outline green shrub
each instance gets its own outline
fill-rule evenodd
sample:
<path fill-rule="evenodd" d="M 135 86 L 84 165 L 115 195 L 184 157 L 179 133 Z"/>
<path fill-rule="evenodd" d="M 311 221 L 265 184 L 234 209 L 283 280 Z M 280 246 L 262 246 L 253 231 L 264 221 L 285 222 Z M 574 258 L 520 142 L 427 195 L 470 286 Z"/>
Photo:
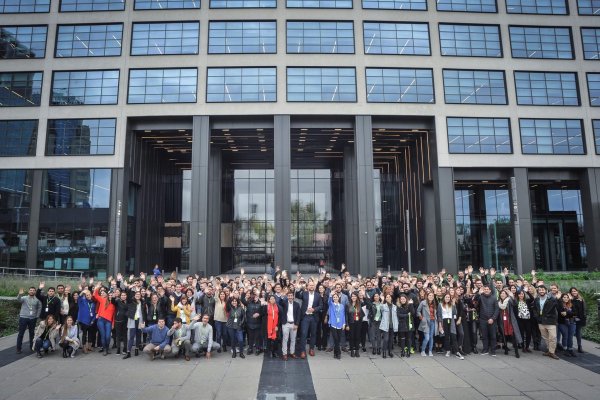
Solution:
<path fill-rule="evenodd" d="M 70 285 L 74 288 L 76 288 L 80 281 L 64 278 L 66 279 L 60 279 L 54 280 L 54 279 L 32 278 L 8 277 L 5 276 L 0 279 L 0 296 L 5 296 L 16 297 L 20 288 L 22 288 L 26 291 L 31 286 L 37 288 L 40 281 L 46 281 L 46 288 L 51 286 L 56 287 L 57 284 Z"/>
<path fill-rule="evenodd" d="M 20 304 L 16 301 L 12 300 L 0 300 L 0 337 L 8 336 L 17 332 L 18 330 L 18 316 L 20 308 Z"/>
<path fill-rule="evenodd" d="M 596 293 L 584 291 L 580 292 L 585 300 L 587 309 L 587 325 L 583 330 L 582 335 L 585 339 L 596 342 L 596 343 L 600 343 L 600 322 L 598 318 L 598 312 L 597 301 L 600 296 Z"/>

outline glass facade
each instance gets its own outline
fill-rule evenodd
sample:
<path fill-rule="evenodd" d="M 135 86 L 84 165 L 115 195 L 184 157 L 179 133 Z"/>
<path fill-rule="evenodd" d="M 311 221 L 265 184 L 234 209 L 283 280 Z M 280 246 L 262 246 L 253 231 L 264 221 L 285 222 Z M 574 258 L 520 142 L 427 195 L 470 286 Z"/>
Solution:
<path fill-rule="evenodd" d="M 277 32 L 276 21 L 211 21 L 209 25 L 209 36 L 208 53 L 211 54 L 277 53 Z"/>
<path fill-rule="evenodd" d="M 0 72 L 0 107 L 19 107 L 40 106 L 43 72 Z"/>
<path fill-rule="evenodd" d="M 276 68 L 272 67 L 267 67 L 263 68 L 208 68 L 207 75 L 207 102 L 272 102 L 276 101 L 277 90 L 276 79 Z"/>
<path fill-rule="evenodd" d="M 598 15 L 600 12 L 600 0 L 577 0 L 577 4 L 578 10 L 579 15 Z"/>
<path fill-rule="evenodd" d="M 305 68 L 287 67 L 287 101 L 292 102 L 356 102 L 356 77 L 354 68 L 321 68 L 309 67 Z"/>
<path fill-rule="evenodd" d="M 177 69 L 130 69 L 129 74 L 128 97 L 128 104 L 175 103 L 194 103 L 198 100 L 196 96 L 197 90 L 197 68 Z"/>
<path fill-rule="evenodd" d="M 584 59 L 589 60 L 600 60 L 600 28 L 581 28 L 581 32 L 583 47 Z"/>
<path fill-rule="evenodd" d="M 45 54 L 47 31 L 47 26 L 2 26 L 0 29 L 0 59 L 44 58 Z"/>
<path fill-rule="evenodd" d="M 505 81 L 504 71 L 476 70 L 455 70 L 443 69 L 445 101 L 448 104 L 507 104 Z"/>
<path fill-rule="evenodd" d="M 580 155 L 585 154 L 585 147 L 583 134 L 582 121 L 574 119 L 519 119 L 523 155 L 524 154 L 563 154 Z"/>
<path fill-rule="evenodd" d="M 593 132 L 595 143 L 596 154 L 600 155 L 600 120 L 592 120 L 592 124 Z"/>
<path fill-rule="evenodd" d="M 0 170 L 0 266 L 10 268 L 26 268 L 27 244 L 29 237 L 29 227 L 31 200 L 31 193 L 33 176 L 33 172 L 29 170 L 23 170 L 8 169 L 4 170 Z"/>
<path fill-rule="evenodd" d="M 485 13 L 496 13 L 497 9 L 496 0 L 438 0 L 437 3 L 437 10 L 440 11 L 466 12 Z"/>
<path fill-rule="evenodd" d="M 0 0 L 0 14 L 23 13 L 45 13 L 49 12 L 51 0 Z"/>
<path fill-rule="evenodd" d="M 510 122 L 509 118 L 473 118 L 447 117 L 447 128 L 449 148 L 449 153 L 461 154 L 466 153 L 483 154 L 487 153 L 496 154 L 508 154 L 512 153 Z"/>
<path fill-rule="evenodd" d="M 432 69 L 386 68 L 366 68 L 367 102 L 415 103 L 435 103 L 434 95 Z"/>
<path fill-rule="evenodd" d="M 201 0 L 135 0 L 134 7 L 135 10 L 177 9 L 199 9 L 201 6 Z"/>
<path fill-rule="evenodd" d="M 84 105 L 117 104 L 118 97 L 119 70 L 97 70 L 95 71 L 55 71 L 53 75 L 52 92 L 50 104 L 55 106 L 70 105 Z"/>
<path fill-rule="evenodd" d="M 13 156 L 35 156 L 37 140 L 38 120 L 0 120 L 0 143 L 3 143 L 0 147 L 0 157 Z"/>
<path fill-rule="evenodd" d="M 551 59 L 573 59 L 574 55 L 573 51 L 570 28 L 558 27 L 513 26 L 509 26 L 512 58 L 528 58 Z"/>
<path fill-rule="evenodd" d="M 525 14 L 542 14 L 565 15 L 569 14 L 568 4 L 567 0 L 506 0 L 506 13 Z"/>
<path fill-rule="evenodd" d="M 194 21 L 190 22 L 173 22 L 143 23 L 134 23 L 133 26 L 131 48 L 131 55 L 166 55 L 189 54 L 198 54 L 199 48 L 199 22 Z"/>
<path fill-rule="evenodd" d="M 428 24 L 424 23 L 393 23 L 363 22 L 364 46 L 364 50 L 365 54 L 385 54 L 408 55 L 430 55 L 429 32 Z"/>
<path fill-rule="evenodd" d="M 116 119 L 53 119 L 48 121 L 48 125 L 46 143 L 46 155 L 109 155 L 114 153 L 116 126 Z"/>
<path fill-rule="evenodd" d="M 320 53 L 324 54 L 343 53 L 354 54 L 354 37 L 353 22 L 349 21 L 287 21 L 287 53 Z"/>
<path fill-rule="evenodd" d="M 531 182 L 530 187 L 530 198 L 532 215 L 533 237 L 533 245 L 536 269 L 542 268 L 548 271 L 559 271 L 587 269 L 586 245 L 584 231 L 584 219 L 581 201 L 581 192 L 576 182 L 565 182 L 555 183 L 543 182 L 535 183 Z"/>
<path fill-rule="evenodd" d="M 502 46 L 500 36 L 500 30 L 498 25 L 477 25 L 455 24 L 439 24 L 439 29 L 441 53 L 444 56 L 484 57 L 502 57 Z"/>
<path fill-rule="evenodd" d="M 587 81 L 590 106 L 596 107 L 600 107 L 600 73 L 587 73 Z"/>
<path fill-rule="evenodd" d="M 122 36 L 123 24 L 112 24 L 106 25 L 98 24 L 96 25 L 59 25 L 56 42 L 55 57 L 59 58 L 68 57 L 94 57 L 117 56 L 121 55 Z"/>
<path fill-rule="evenodd" d="M 125 8 L 125 0 L 60 0 L 60 12 L 69 12 L 104 11 L 123 11 Z"/>
<path fill-rule="evenodd" d="M 363 9 L 381 9 L 404 10 L 420 10 L 424 11 L 427 10 L 427 4 L 426 0 L 362 0 L 362 5 Z"/>
<path fill-rule="evenodd" d="M 210 0 L 210 8 L 277 8 L 277 0 Z"/>
<path fill-rule="evenodd" d="M 352 9 L 352 0 L 286 0 L 286 4 L 287 8 L 339 8 Z"/>
<path fill-rule="evenodd" d="M 517 104 L 522 105 L 568 106 L 580 106 L 576 73 L 552 73 L 521 71 L 515 71 L 515 84 L 516 88 Z"/>
<path fill-rule="evenodd" d="M 111 169 L 55 169 L 44 171 L 43 179 L 38 244 L 38 267 L 44 269 L 86 271 L 101 275 L 106 273 L 108 266 L 108 235 L 111 182 Z"/>
<path fill-rule="evenodd" d="M 510 211 L 511 206 L 507 184 L 502 183 L 485 185 L 457 182 L 455 186 L 455 208 L 458 261 L 459 270 L 471 264 L 475 269 L 477 266 L 494 267 L 499 270 L 504 267 L 510 268 L 514 265 L 513 250 L 513 230 Z"/>

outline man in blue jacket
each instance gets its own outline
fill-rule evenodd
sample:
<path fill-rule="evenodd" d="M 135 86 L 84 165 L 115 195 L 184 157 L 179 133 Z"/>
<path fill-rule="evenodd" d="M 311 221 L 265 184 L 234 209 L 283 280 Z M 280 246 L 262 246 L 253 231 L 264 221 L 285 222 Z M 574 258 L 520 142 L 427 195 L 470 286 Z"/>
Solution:
<path fill-rule="evenodd" d="M 155 359 L 156 355 L 160 354 L 161 359 L 165 359 L 165 353 L 171 353 L 171 347 L 169 344 L 168 328 L 166 327 L 164 318 L 159 318 L 157 324 L 149 326 L 144 328 L 142 332 L 150 334 L 149 339 L 149 343 L 144 347 L 143 351 L 150 356 L 151 360 Z"/>
<path fill-rule="evenodd" d="M 300 344 L 302 352 L 300 356 L 302 359 L 306 358 L 306 343 L 309 330 L 310 332 L 310 347 L 309 352 L 310 356 L 315 356 L 314 348 L 316 344 L 316 335 L 318 320 L 318 315 L 322 308 L 322 300 L 320 294 L 315 291 L 315 283 L 311 280 L 307 286 L 307 290 L 298 294 L 298 297 L 302 299 L 302 305 L 300 310 L 301 326 L 301 340 Z"/>

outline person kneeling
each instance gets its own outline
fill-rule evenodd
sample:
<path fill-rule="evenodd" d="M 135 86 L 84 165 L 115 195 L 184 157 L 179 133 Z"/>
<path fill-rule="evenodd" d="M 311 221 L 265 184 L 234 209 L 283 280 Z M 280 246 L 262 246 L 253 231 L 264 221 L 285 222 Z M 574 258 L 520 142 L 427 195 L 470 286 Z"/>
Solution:
<path fill-rule="evenodd" d="M 172 338 L 172 347 L 171 352 L 177 359 L 181 350 L 185 351 L 184 352 L 186 362 L 190 360 L 191 343 L 190 339 L 191 335 L 191 331 L 188 325 L 183 324 L 180 317 L 175 318 L 172 326 L 170 330 L 168 331 L 167 336 Z"/>
<path fill-rule="evenodd" d="M 213 331 L 212 327 L 209 323 L 209 315 L 203 314 L 201 322 L 199 322 L 200 316 L 196 316 L 192 319 L 192 323 L 190 326 L 190 330 L 195 330 L 194 338 L 195 341 L 192 347 L 192 352 L 196 353 L 197 358 L 203 350 L 206 354 L 206 358 L 210 360 L 212 351 L 220 349 L 219 343 L 213 341 Z"/>
<path fill-rule="evenodd" d="M 155 359 L 156 355 L 160 354 L 161 359 L 165 359 L 165 353 L 171 353 L 171 346 L 169 345 L 168 328 L 166 327 L 164 318 L 159 318 L 157 324 L 143 328 L 143 332 L 149 334 L 149 343 L 144 347 L 143 351 L 150 356 L 151 360 Z"/>
<path fill-rule="evenodd" d="M 64 325 L 61 330 L 61 335 L 60 339 L 59 344 L 63 350 L 63 358 L 75 357 L 76 352 L 80 345 L 80 341 L 78 336 L 79 332 L 78 327 L 74 322 L 72 317 L 68 316 Z"/>

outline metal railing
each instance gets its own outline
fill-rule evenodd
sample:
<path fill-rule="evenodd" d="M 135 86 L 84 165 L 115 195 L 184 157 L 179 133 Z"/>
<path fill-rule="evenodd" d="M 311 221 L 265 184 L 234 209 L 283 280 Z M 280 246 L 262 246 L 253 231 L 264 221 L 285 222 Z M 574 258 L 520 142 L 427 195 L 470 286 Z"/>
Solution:
<path fill-rule="evenodd" d="M 67 271 L 59 270 L 37 269 L 18 268 L 0 267 L 0 276 L 14 276 L 27 277 L 29 278 L 34 277 L 55 278 L 53 279 L 66 278 L 77 278 L 81 279 L 84 275 L 84 271 Z"/>

